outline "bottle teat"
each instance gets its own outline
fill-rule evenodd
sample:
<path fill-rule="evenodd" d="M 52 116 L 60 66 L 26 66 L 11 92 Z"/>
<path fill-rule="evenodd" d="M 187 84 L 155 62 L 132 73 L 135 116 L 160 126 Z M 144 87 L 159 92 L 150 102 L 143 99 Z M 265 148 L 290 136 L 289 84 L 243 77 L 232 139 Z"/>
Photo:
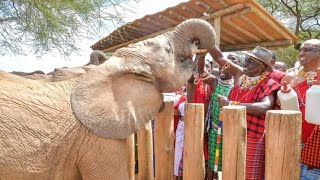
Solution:
<path fill-rule="evenodd" d="M 316 85 L 320 85 L 320 68 L 317 68 L 317 75 L 316 80 L 313 81 L 313 84 Z"/>
<path fill-rule="evenodd" d="M 288 93 L 292 90 L 291 89 L 290 85 L 288 85 L 287 81 L 283 81 L 282 83 L 281 92 L 284 93 Z"/>

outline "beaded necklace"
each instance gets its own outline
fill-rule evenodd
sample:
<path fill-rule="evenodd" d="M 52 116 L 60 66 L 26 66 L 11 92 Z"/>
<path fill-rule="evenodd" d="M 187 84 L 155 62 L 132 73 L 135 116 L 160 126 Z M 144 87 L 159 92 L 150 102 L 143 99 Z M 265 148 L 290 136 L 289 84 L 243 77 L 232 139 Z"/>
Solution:
<path fill-rule="evenodd" d="M 247 78 L 248 80 L 248 76 L 243 76 L 241 80 L 240 90 L 248 89 L 252 89 L 254 86 L 258 84 L 267 76 L 268 72 L 263 72 L 265 73 L 262 73 L 258 79 L 253 81 L 248 81 Z"/>
<path fill-rule="evenodd" d="M 312 85 L 312 81 L 316 78 L 317 74 L 316 72 L 312 71 L 308 71 L 307 73 L 305 72 L 303 66 L 302 68 L 298 70 L 297 75 L 300 75 L 301 76 L 305 78 L 307 82 L 307 85 L 310 87 Z M 298 87 L 299 86 L 294 86 L 294 89 L 297 94 L 299 102 L 299 106 L 305 106 L 305 96 L 307 95 L 302 96 L 300 91 Z M 295 83 L 297 79 L 297 76 L 296 76 L 294 80 Z"/>
<path fill-rule="evenodd" d="M 298 74 L 306 79 L 307 81 L 308 86 L 311 86 L 312 85 L 312 81 L 316 78 L 317 74 L 317 73 L 313 71 L 308 71 L 307 74 L 304 70 L 304 68 L 301 68 L 298 72 Z"/>
<path fill-rule="evenodd" d="M 217 177 L 217 172 L 222 170 L 222 152 L 222 139 L 222 123 L 221 119 L 219 119 L 220 112 L 220 108 L 217 102 L 217 96 L 220 95 L 224 96 L 228 96 L 229 92 L 233 85 L 233 80 L 229 80 L 223 81 L 219 79 L 217 85 L 214 90 L 214 91 L 211 96 L 209 109 L 207 114 L 206 121 L 209 122 L 209 140 L 208 144 L 209 150 L 209 168 L 210 170 L 214 170 L 214 177 Z"/>

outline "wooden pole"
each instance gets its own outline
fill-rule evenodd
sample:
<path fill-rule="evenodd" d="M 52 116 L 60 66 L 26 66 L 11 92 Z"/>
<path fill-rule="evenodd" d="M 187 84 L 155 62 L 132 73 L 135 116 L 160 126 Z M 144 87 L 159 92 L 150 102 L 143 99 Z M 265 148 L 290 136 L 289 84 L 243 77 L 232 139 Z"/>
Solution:
<path fill-rule="evenodd" d="M 137 134 L 138 150 L 138 170 L 139 168 L 138 176 L 138 180 L 152 180 L 153 178 L 153 156 L 152 137 L 152 132 L 151 121 L 149 121 L 145 126 L 145 128 L 141 128 L 138 132 Z"/>
<path fill-rule="evenodd" d="M 135 178 L 135 151 L 134 138 L 134 134 L 133 134 L 127 138 L 128 154 L 128 164 L 127 169 L 128 167 L 129 180 L 134 180 Z"/>
<path fill-rule="evenodd" d="M 174 180 L 174 175 L 173 171 L 174 169 L 174 140 L 175 136 L 174 131 L 174 122 L 173 120 L 174 116 L 173 107 L 174 103 L 172 102 L 165 102 L 165 107 L 163 111 L 157 114 L 156 119 L 155 117 L 154 134 L 155 159 L 155 180 Z"/>
<path fill-rule="evenodd" d="M 223 180 L 241 180 L 245 179 L 246 154 L 246 110 L 244 106 L 225 106 L 222 110 L 223 136 L 223 141 L 222 172 L 222 176 Z"/>
<path fill-rule="evenodd" d="M 185 106 L 184 132 L 184 141 L 183 164 L 183 180 L 200 180 L 204 179 L 205 175 L 204 160 L 203 146 L 204 126 L 204 105 L 196 103 L 186 103 Z"/>
<path fill-rule="evenodd" d="M 215 42 L 216 40 L 216 44 L 219 48 L 220 47 L 220 43 L 221 31 L 221 16 L 217 16 L 219 17 L 215 17 L 214 20 L 213 26 L 215 30 L 216 34 L 216 38 Z"/>
<path fill-rule="evenodd" d="M 299 180 L 300 176 L 300 164 L 299 166 L 301 144 L 300 146 L 301 138 L 301 112 L 297 111 L 273 110 L 267 112 L 265 127 L 266 131 L 266 153 L 265 176 L 265 180 Z"/>

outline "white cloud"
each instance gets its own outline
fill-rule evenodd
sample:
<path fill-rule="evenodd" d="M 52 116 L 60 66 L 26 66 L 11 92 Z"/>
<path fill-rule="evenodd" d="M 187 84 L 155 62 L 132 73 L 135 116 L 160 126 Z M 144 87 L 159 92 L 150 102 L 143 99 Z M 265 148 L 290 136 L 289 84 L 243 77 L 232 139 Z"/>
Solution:
<path fill-rule="evenodd" d="M 93 50 L 89 47 L 103 37 L 97 37 L 97 39 L 91 41 L 87 40 L 81 41 L 82 51 L 78 54 L 73 54 L 68 58 L 71 60 L 65 60 L 59 55 L 48 54 L 43 56 L 41 59 L 37 58 L 34 54 L 30 54 L 27 56 L 15 56 L 11 55 L 0 56 L 0 69 L 9 72 L 14 71 L 33 72 L 31 71 L 41 70 L 47 73 L 52 71 L 56 68 L 61 67 L 72 67 L 81 66 L 85 64 L 89 61 L 90 54 Z M 147 14 L 151 14 L 156 12 L 161 11 L 167 8 L 188 0 L 166 0 L 156 1 L 146 0 L 142 0 L 137 3 L 131 3 L 137 10 L 137 14 L 129 17 L 128 16 L 127 21 L 129 22 L 142 17 Z"/>

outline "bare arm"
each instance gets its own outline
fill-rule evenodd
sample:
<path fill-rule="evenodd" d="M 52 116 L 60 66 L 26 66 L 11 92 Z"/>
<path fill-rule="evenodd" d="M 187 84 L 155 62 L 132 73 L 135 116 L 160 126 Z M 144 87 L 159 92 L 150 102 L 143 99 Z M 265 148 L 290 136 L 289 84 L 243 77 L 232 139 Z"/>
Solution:
<path fill-rule="evenodd" d="M 239 79 L 239 78 L 243 73 L 243 68 L 240 66 L 232 62 L 231 60 L 227 59 L 224 58 L 222 53 L 220 49 L 216 46 L 210 51 L 210 54 L 213 58 L 219 65 L 219 66 L 224 67 L 227 63 L 230 64 L 230 67 L 225 69 L 225 71 L 233 75 L 235 79 Z"/>
<path fill-rule="evenodd" d="M 260 115 L 264 114 L 269 110 L 271 110 L 274 105 L 274 99 L 275 101 L 274 93 L 276 92 L 274 92 L 265 97 L 259 102 L 253 103 L 239 103 L 238 105 L 244 106 L 246 107 L 246 111 L 248 114 L 255 115 Z"/>
<path fill-rule="evenodd" d="M 192 103 L 194 95 L 194 86 L 195 88 L 194 83 L 195 78 L 193 74 L 192 75 L 189 79 L 186 86 L 187 94 L 187 101 L 188 103 Z"/>
<path fill-rule="evenodd" d="M 246 107 L 246 111 L 248 114 L 255 115 L 260 115 L 264 114 L 269 110 L 271 110 L 274 105 L 274 101 L 275 99 L 274 95 L 275 91 L 270 94 L 262 99 L 260 102 L 252 103 L 239 103 L 236 105 L 244 106 Z M 218 103 L 220 107 L 227 106 L 229 103 L 230 102 L 226 97 L 222 96 L 218 96 Z"/>

